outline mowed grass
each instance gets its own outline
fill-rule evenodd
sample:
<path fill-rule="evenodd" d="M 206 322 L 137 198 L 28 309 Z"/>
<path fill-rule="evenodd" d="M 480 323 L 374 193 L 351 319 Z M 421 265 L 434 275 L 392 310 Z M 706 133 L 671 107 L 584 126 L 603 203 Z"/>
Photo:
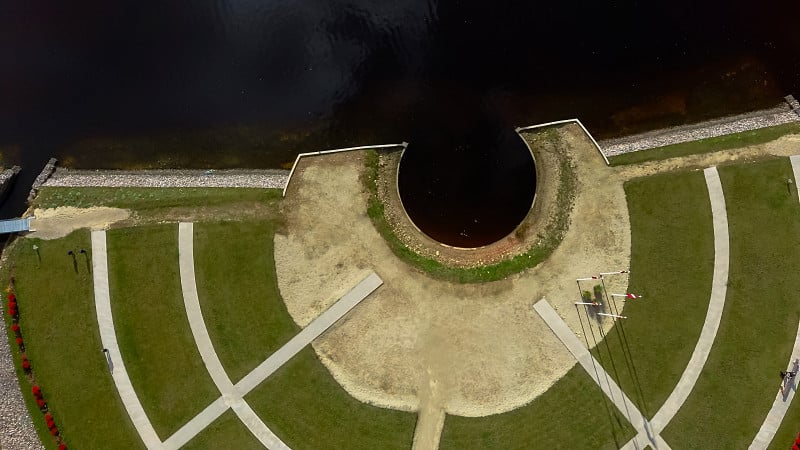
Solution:
<path fill-rule="evenodd" d="M 624 307 L 624 314 L 628 319 L 617 322 L 594 352 L 607 371 L 647 416 L 652 417 L 673 390 L 691 357 L 704 323 L 710 296 L 714 262 L 714 238 L 710 202 L 704 176 L 701 170 L 674 174 L 664 174 L 628 181 L 625 186 L 631 225 L 631 271 L 628 290 L 644 298 L 625 302 L 620 299 L 614 300 L 618 309 Z"/>
<path fill-rule="evenodd" d="M 194 247 L 196 279 L 203 316 L 215 349 L 229 376 L 235 384 L 300 330 L 289 317 L 278 290 L 273 255 L 274 224 L 268 221 L 198 223 L 194 225 Z"/>
<path fill-rule="evenodd" d="M 244 398 L 276 435 L 294 450 L 313 449 L 411 449 L 416 418 L 415 414 L 380 408 L 363 403 L 350 396 L 333 378 L 317 357 L 312 348 L 307 347 Z"/>
<path fill-rule="evenodd" d="M 769 447 L 769 449 L 778 450 L 784 450 L 789 449 L 794 442 L 800 432 L 800 401 L 793 401 L 786 414 Z"/>
<path fill-rule="evenodd" d="M 786 124 L 722 136 L 709 138 L 683 143 L 676 144 L 609 157 L 609 163 L 613 166 L 632 164 L 650 161 L 654 161 L 683 156 L 706 153 L 766 143 L 777 139 L 785 135 L 800 133 L 800 122 Z"/>
<path fill-rule="evenodd" d="M 178 260 L 178 230 L 175 224 L 112 230 L 107 235 L 110 293 L 116 333 L 125 365 L 143 407 L 160 438 L 164 440 L 220 396 L 203 363 L 193 338 L 185 311 L 180 283 Z"/>
<path fill-rule="evenodd" d="M 97 187 L 68 188 L 64 187 L 42 187 L 33 204 L 39 208 L 52 208 L 64 206 L 82 207 L 101 206 L 123 208 L 144 211 L 176 207 L 203 207 L 252 202 L 274 202 L 281 198 L 281 189 L 231 188 L 149 188 L 125 187 L 119 188 Z"/>
<path fill-rule="evenodd" d="M 721 324 L 715 342 L 703 371 L 686 403 L 662 434 L 674 448 L 745 448 L 751 443 L 770 408 L 779 386 L 779 371 L 784 370 L 789 360 L 800 315 L 800 304 L 797 300 L 797 277 L 793 275 L 800 271 L 800 254 L 796 251 L 800 236 L 800 207 L 795 193 L 787 190 L 786 179 L 793 177 L 788 159 L 777 159 L 753 164 L 724 167 L 719 169 L 726 200 L 730 235 L 730 270 L 727 296 Z"/>
<path fill-rule="evenodd" d="M 91 249 L 88 230 L 80 230 L 58 240 L 17 239 L 8 260 L 14 271 L 18 301 L 20 308 L 20 324 L 26 344 L 26 351 L 52 414 L 69 448 L 82 449 L 121 448 L 129 449 L 144 448 L 130 420 L 114 385 L 102 350 L 94 303 L 92 276 L 86 264 L 90 259 L 78 253 L 76 273 L 71 256 L 66 255 L 69 250 Z M 37 408 L 31 393 L 31 386 L 24 374 L 18 369 L 20 385 L 36 428 L 47 449 L 55 449 L 54 441 L 47 430 L 42 413 Z M 16 367 L 19 368 L 19 353 L 12 339 L 12 351 Z M 7 280 L 9 267 L 5 266 L 3 279 Z M 4 314 L 8 327 L 11 320 Z M 39 259 L 33 245 L 38 246 Z"/>
<path fill-rule="evenodd" d="M 264 449 L 264 447 L 250 431 L 246 427 L 231 409 L 229 409 L 185 445 L 181 450 L 202 450 L 225 449 L 237 450 Z"/>
<path fill-rule="evenodd" d="M 602 449 L 618 449 L 634 436 L 634 431 L 627 420 L 606 397 L 581 366 L 576 365 L 547 391 L 529 404 L 506 413 L 477 418 L 470 418 L 447 415 L 440 445 L 440 450 L 481 449 L 577 449 L 581 448 Z"/>

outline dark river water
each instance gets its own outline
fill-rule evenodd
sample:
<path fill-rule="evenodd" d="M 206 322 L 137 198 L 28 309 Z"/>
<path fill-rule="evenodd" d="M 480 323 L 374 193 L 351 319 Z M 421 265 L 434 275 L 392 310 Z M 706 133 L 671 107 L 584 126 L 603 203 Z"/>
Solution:
<path fill-rule="evenodd" d="M 800 93 L 800 2 L 774 3 L 735 1 L 714 6 L 700 2 L 503 2 L 399 0 L 395 1 L 208 1 L 176 2 L 78 1 L 1 1 L 0 6 L 0 150 L 5 164 L 19 163 L 25 167 L 11 200 L 0 211 L 5 216 L 20 212 L 24 192 L 50 155 L 73 167 L 278 167 L 291 161 L 297 152 L 375 143 L 436 142 L 430 135 L 444 133 L 479 154 L 488 151 L 469 139 L 483 123 L 506 128 L 578 116 L 599 138 L 775 105 L 783 95 Z M 451 150 L 417 144 L 417 152 L 449 154 Z"/>

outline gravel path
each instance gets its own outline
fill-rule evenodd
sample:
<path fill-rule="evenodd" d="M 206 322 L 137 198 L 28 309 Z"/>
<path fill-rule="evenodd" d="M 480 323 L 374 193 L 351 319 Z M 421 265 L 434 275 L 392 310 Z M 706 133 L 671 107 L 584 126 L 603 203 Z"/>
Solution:
<path fill-rule="evenodd" d="M 800 111 L 792 109 L 788 101 L 774 108 L 738 115 L 725 117 L 700 123 L 652 131 L 620 138 L 605 140 L 598 142 L 606 157 L 674 144 L 731 134 L 800 121 Z"/>
<path fill-rule="evenodd" d="M 11 351 L 8 340 L 3 336 L 0 340 L 0 394 L 0 433 L 0 449 L 19 450 L 35 450 L 44 449 L 36 433 L 30 416 L 24 402 L 14 367 Z"/>
<path fill-rule="evenodd" d="M 289 171 L 283 170 L 248 170 L 244 169 L 222 170 L 147 170 L 133 171 L 111 170 L 75 170 L 58 167 L 51 177 L 45 182 L 43 186 L 72 187 L 231 187 L 254 188 L 283 188 L 289 175 Z"/>

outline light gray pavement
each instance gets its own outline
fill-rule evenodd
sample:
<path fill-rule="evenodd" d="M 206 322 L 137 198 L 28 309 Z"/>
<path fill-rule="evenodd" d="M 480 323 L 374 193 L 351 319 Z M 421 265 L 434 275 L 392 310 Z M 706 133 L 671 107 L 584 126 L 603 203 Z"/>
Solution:
<path fill-rule="evenodd" d="M 243 399 L 241 394 L 234 386 L 227 374 L 214 348 L 204 321 L 197 291 L 194 266 L 193 243 L 193 223 L 179 223 L 179 259 L 180 277 L 184 303 L 193 336 L 204 363 L 213 381 L 221 393 L 226 405 L 231 407 L 240 419 L 257 439 L 266 447 L 273 450 L 289 450 L 288 446 L 277 437 L 255 413 Z"/>
<path fill-rule="evenodd" d="M 328 309 L 315 319 L 283 346 L 236 384 L 236 388 L 244 395 L 252 390 L 301 350 L 315 339 L 380 286 L 383 282 L 377 273 L 373 272 Z"/>
<path fill-rule="evenodd" d="M 798 194 L 800 197 L 800 185 L 798 185 L 798 181 L 800 181 L 800 155 L 794 155 L 790 157 L 790 162 L 792 167 L 795 187 L 798 189 Z"/>
<path fill-rule="evenodd" d="M 765 449 L 769 446 L 781 424 L 786 413 L 795 395 L 797 387 L 795 378 L 786 396 L 778 390 L 772 406 L 762 425 L 749 448 L 751 450 L 758 450 Z M 799 324 L 794 344 L 788 365 L 786 370 L 797 370 L 795 363 L 796 359 L 800 357 L 800 324 Z"/>
<path fill-rule="evenodd" d="M 700 336 L 690 359 L 681 377 L 668 398 L 654 416 L 651 422 L 654 430 L 660 434 L 677 413 L 692 391 L 700 375 L 709 355 L 717 333 L 723 312 L 727 289 L 729 266 L 729 237 L 726 204 L 720 179 L 716 167 L 704 169 L 704 174 L 711 204 L 714 239 L 714 266 L 709 304 L 707 313 Z M 623 449 L 637 448 L 633 440 L 624 445 Z M 642 436 L 636 437 L 641 441 Z"/>
<path fill-rule="evenodd" d="M 149 420 L 133 387 L 124 365 L 116 338 L 111 307 L 108 277 L 108 269 L 105 231 L 100 230 L 91 232 L 93 276 L 96 312 L 102 345 L 108 352 L 112 365 L 111 375 L 124 405 L 133 423 L 143 442 L 148 449 L 163 449 L 162 443 Z"/>
<path fill-rule="evenodd" d="M 595 382 L 623 415 L 627 418 L 638 433 L 637 442 L 641 441 L 639 448 L 643 448 L 648 445 L 655 449 L 670 449 L 669 445 L 656 433 L 654 433 L 651 425 L 628 397 L 582 344 L 577 337 L 546 300 L 541 300 L 532 306 Z"/>
<path fill-rule="evenodd" d="M 172 450 L 179 449 L 212 423 L 224 413 L 229 407 L 226 403 L 224 397 L 220 397 L 212 403 L 196 416 L 184 425 L 164 442 L 164 449 Z"/>

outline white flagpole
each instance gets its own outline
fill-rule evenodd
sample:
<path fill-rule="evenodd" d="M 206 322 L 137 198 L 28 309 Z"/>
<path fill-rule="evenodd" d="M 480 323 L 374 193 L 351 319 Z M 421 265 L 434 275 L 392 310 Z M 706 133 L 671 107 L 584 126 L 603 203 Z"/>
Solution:
<path fill-rule="evenodd" d="M 598 313 L 597 314 L 601 316 L 605 316 L 614 318 L 625 319 L 628 317 L 614 314 Z"/>

